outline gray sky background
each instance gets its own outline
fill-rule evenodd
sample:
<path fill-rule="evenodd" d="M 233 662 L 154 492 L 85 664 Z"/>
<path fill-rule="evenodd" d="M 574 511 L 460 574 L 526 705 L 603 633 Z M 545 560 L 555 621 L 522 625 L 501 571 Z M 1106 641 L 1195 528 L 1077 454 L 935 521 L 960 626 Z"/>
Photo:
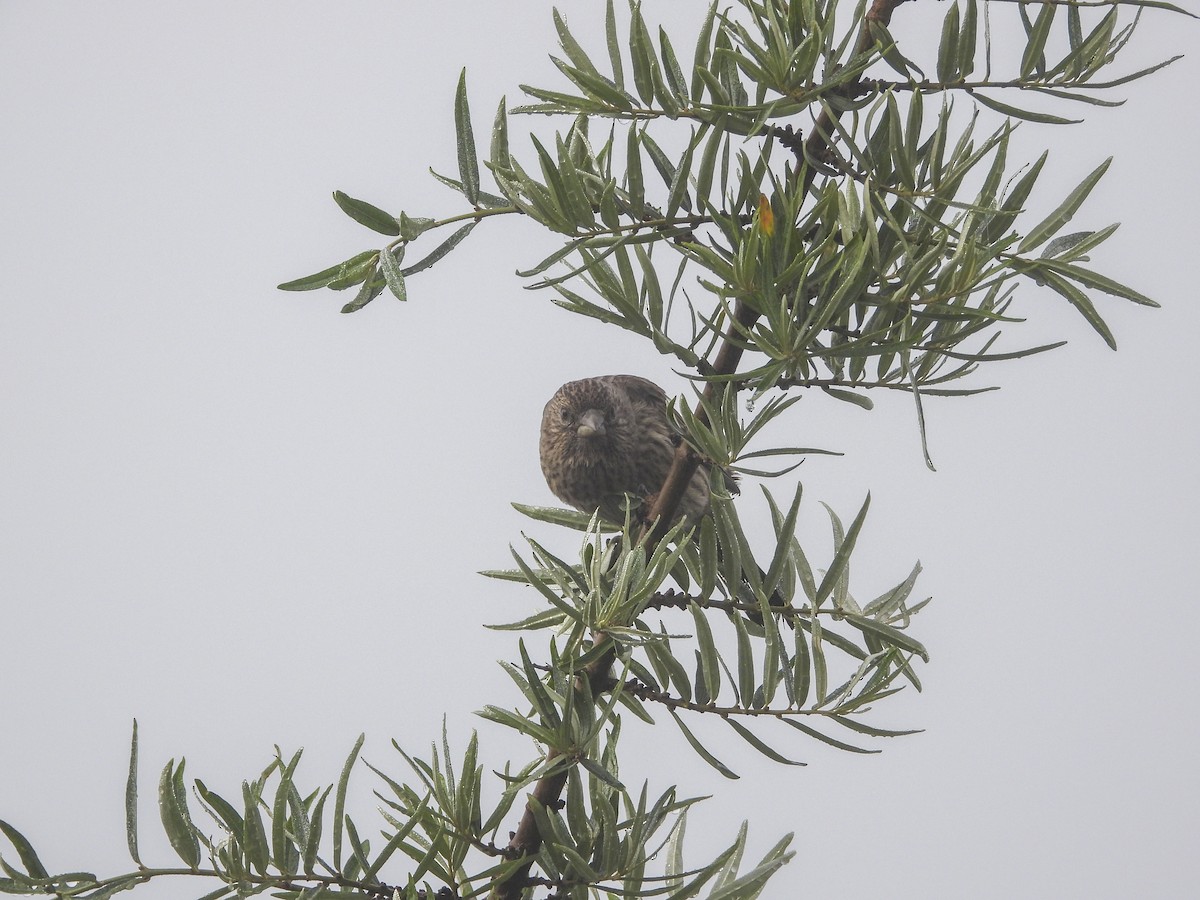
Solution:
<path fill-rule="evenodd" d="M 300 777 L 313 786 L 332 781 L 359 731 L 367 732 L 366 758 L 404 776 L 389 738 L 422 753 L 446 723 L 458 746 L 479 727 L 488 768 L 533 751 L 471 714 L 486 703 L 517 703 L 495 660 L 515 657 L 515 638 L 480 627 L 525 616 L 535 603 L 527 591 L 473 574 L 506 563 L 522 529 L 547 537 L 507 504 L 551 502 L 535 457 L 540 408 L 561 381 L 601 372 L 638 372 L 682 392 L 668 362 L 628 334 L 569 316 L 513 276 L 548 244 L 527 222 L 488 222 L 436 269 L 413 278 L 406 306 L 384 297 L 352 317 L 337 314 L 344 294 L 283 294 L 273 287 L 379 243 L 329 200 L 334 188 L 415 215 L 445 215 L 462 207 L 425 169 L 455 170 L 451 104 L 459 68 L 467 65 L 476 127 L 485 135 L 501 94 L 518 103 L 518 83 L 555 84 L 550 4 L 359 2 L 7 3 L 0 7 L 0 114 L 4 123 L 0 252 L 0 631 L 0 816 L 24 831 L 50 868 L 125 871 L 122 796 L 131 718 L 142 728 L 143 858 L 171 865 L 151 801 L 162 764 L 186 753 L 189 773 L 230 794 L 269 761 L 273 744 L 307 750 Z M 845 452 L 805 463 L 805 538 L 828 559 L 824 500 L 850 518 L 869 489 L 874 501 L 853 574 L 859 597 L 873 597 L 923 561 L 918 593 L 936 598 L 913 627 L 932 652 L 924 690 L 885 704 L 875 722 L 927 730 L 863 757 L 794 742 L 782 748 L 810 765 L 779 767 L 712 729 L 703 732 L 744 777 L 728 783 L 699 762 L 667 721 L 654 731 L 627 721 L 626 781 L 716 796 L 691 820 L 691 863 L 727 842 L 747 817 L 755 853 L 794 829 L 798 858 L 773 881 L 766 897 L 1188 897 L 1198 828 L 1195 552 L 1198 442 L 1195 392 L 1197 129 L 1193 93 L 1200 71 L 1196 56 L 1120 92 L 1123 109 L 1080 108 L 1088 123 L 1071 129 L 1022 126 L 1025 155 L 1053 149 L 1036 203 L 1048 208 L 1110 153 L 1117 160 L 1071 229 L 1124 223 L 1093 264 L 1163 302 L 1160 312 L 1098 297 L 1122 349 L 1114 355 L 1061 299 L 1031 286 L 1018 302 L 1029 323 L 1007 331 L 1007 349 L 1069 337 L 1058 352 L 985 370 L 978 379 L 1004 390 L 969 399 L 928 401 L 929 435 L 938 473 L 924 469 L 908 397 L 882 396 L 871 414 L 815 395 L 796 406 L 780 440 Z M 1196 24 L 1152 14 L 1128 65 L 1183 52 L 1196 42 Z M 946 6 L 920 1 L 900 8 L 896 27 L 935 33 Z M 582 38 L 601 4 L 561 3 Z M 647 13 L 697 18 L 702 4 L 646 3 Z M 366 771 L 355 782 L 363 822 L 373 822 Z M 758 488 L 749 485 L 743 516 L 763 521 Z M 211 884 L 173 885 L 170 896 L 200 896 Z"/>

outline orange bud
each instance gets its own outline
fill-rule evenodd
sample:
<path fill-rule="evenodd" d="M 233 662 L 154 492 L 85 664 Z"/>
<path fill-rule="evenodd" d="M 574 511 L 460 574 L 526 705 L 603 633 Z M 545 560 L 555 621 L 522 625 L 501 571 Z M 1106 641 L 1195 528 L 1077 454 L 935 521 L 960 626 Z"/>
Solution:
<path fill-rule="evenodd" d="M 764 234 L 768 236 L 772 236 L 775 229 L 773 211 L 769 200 L 764 194 L 760 194 L 759 198 L 757 211 L 759 224 Z"/>

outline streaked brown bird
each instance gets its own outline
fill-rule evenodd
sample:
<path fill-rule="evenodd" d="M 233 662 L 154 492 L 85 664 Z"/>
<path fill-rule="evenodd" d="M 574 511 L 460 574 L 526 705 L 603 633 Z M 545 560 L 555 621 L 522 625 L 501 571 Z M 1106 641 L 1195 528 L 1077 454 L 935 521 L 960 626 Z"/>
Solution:
<path fill-rule="evenodd" d="M 561 386 L 544 408 L 540 438 L 540 463 L 550 490 L 564 503 L 589 514 L 599 510 L 602 518 L 614 524 L 625 521 L 624 496 L 628 494 L 642 501 L 642 512 L 648 511 L 650 499 L 661 489 L 682 438 L 666 418 L 667 395 L 657 384 L 633 375 L 608 375 L 573 381 Z M 710 464 L 700 464 L 680 502 L 675 518 L 695 521 L 710 508 Z M 726 488 L 737 491 L 733 478 L 726 473 Z"/>
<path fill-rule="evenodd" d="M 667 419 L 667 393 L 648 379 L 630 375 L 606 375 L 569 382 L 561 386 L 544 408 L 540 436 L 540 463 L 548 485 L 557 498 L 588 515 L 599 510 L 601 518 L 619 525 L 625 521 L 625 495 L 630 495 L 642 504 L 635 512 L 646 513 L 665 480 L 682 437 Z M 712 463 L 702 462 L 695 472 L 679 504 L 674 520 L 696 521 L 708 511 L 711 500 L 710 477 Z M 731 474 L 723 470 L 725 488 L 735 494 L 738 488 Z M 770 597 L 771 606 L 786 605 L 778 589 Z M 745 612 L 750 621 L 762 624 L 762 616 L 754 610 Z M 759 569 L 760 580 L 766 577 Z"/>

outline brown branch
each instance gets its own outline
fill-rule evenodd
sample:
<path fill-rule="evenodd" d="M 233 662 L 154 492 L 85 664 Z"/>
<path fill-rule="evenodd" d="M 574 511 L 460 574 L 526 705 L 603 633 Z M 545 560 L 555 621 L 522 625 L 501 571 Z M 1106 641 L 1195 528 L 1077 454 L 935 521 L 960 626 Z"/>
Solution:
<path fill-rule="evenodd" d="M 703 598 L 672 589 L 654 593 L 647 602 L 645 608 L 658 610 L 667 609 L 677 609 L 684 610 L 693 605 L 703 609 L 713 609 L 731 614 L 736 613 L 757 614 L 762 611 L 756 602 Z M 842 611 L 835 608 L 813 610 L 810 606 L 801 607 L 772 603 L 771 612 L 790 622 L 801 620 L 808 621 L 817 615 L 825 615 L 837 619 L 841 617 Z"/>
<path fill-rule="evenodd" d="M 741 717 L 768 717 L 780 719 L 804 716 L 818 716 L 827 717 L 839 715 L 837 709 L 823 709 L 790 707 L 778 708 L 759 708 L 739 706 L 717 706 L 714 702 L 702 703 L 686 700 L 663 691 L 654 689 L 636 680 L 629 680 L 623 684 L 623 691 L 643 701 L 658 703 L 671 709 L 687 710 L 692 712 L 715 714 L 722 718 Z"/>
<path fill-rule="evenodd" d="M 806 192 L 810 188 L 816 172 L 813 162 L 823 163 L 833 143 L 833 125 L 840 113 L 834 111 L 831 107 L 825 106 L 816 121 L 804 145 L 805 158 L 808 162 L 801 188 Z M 855 55 L 865 52 L 871 47 L 873 40 L 870 33 L 870 26 L 873 21 L 885 26 L 889 24 L 895 8 L 908 0 L 874 0 L 861 25 L 855 51 Z"/>
<path fill-rule="evenodd" d="M 680 501 L 700 462 L 699 455 L 684 441 L 678 447 L 670 470 L 647 515 L 647 522 L 655 524 L 642 527 L 642 537 L 648 535 L 651 543 L 660 541 L 672 522 Z M 517 900 L 530 882 L 528 873 L 542 842 L 533 811 L 527 807 L 507 850 L 514 856 L 528 856 L 528 863 L 515 870 L 504 880 L 494 885 L 490 897 L 494 900 Z M 744 351 L 742 344 L 734 335 L 750 330 L 761 314 L 739 299 L 734 308 L 734 320 L 719 349 L 711 371 L 713 376 L 729 376 L 736 372 Z M 812 161 L 822 159 L 833 140 L 831 130 L 837 114 L 826 106 L 804 143 L 806 158 Z M 855 52 L 864 52 L 871 47 L 870 22 L 889 24 L 894 8 L 909 0 L 874 0 L 861 25 Z M 567 779 L 565 770 L 542 778 L 533 789 L 532 798 L 545 808 L 557 804 Z M 615 653 L 611 646 L 581 673 L 593 687 L 608 682 Z M 807 193 L 816 174 L 816 168 L 809 162 L 802 178 L 801 191 Z M 721 384 L 716 381 L 708 381 L 703 398 L 714 401 Z M 702 403 L 696 407 L 696 417 L 703 425 L 708 423 L 707 411 Z M 602 632 L 595 635 L 596 647 L 609 640 Z M 552 748 L 547 754 L 547 762 L 562 755 Z"/>

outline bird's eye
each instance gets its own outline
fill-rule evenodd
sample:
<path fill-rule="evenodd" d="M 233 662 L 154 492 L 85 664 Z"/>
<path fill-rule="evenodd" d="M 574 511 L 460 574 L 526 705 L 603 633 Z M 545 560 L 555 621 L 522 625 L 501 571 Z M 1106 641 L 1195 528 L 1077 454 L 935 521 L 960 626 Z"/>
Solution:
<path fill-rule="evenodd" d="M 560 419 L 563 424 L 570 424 L 573 418 L 569 409 L 564 407 L 560 411 Z"/>

